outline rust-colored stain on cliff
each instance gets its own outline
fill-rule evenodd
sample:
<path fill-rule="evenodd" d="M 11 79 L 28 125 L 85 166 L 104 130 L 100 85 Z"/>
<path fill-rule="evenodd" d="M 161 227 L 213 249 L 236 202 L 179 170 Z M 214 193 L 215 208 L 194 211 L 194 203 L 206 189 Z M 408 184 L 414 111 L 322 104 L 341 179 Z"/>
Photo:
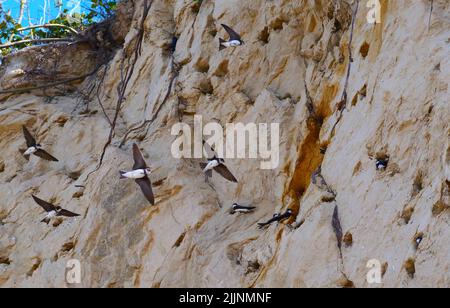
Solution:
<path fill-rule="evenodd" d="M 322 98 L 319 104 L 315 109 L 316 114 L 316 118 L 310 117 L 307 124 L 308 134 L 301 144 L 298 153 L 298 158 L 294 172 L 290 183 L 288 189 L 283 198 L 284 201 L 286 196 L 290 196 L 293 202 L 288 206 L 293 210 L 294 214 L 290 221 L 293 222 L 298 214 L 300 206 L 300 200 L 310 184 L 312 175 L 319 167 L 322 163 L 324 156 L 321 152 L 322 145 L 319 142 L 322 125 L 325 120 L 332 114 L 331 103 L 336 97 L 338 90 L 338 85 L 326 85 L 324 88 Z"/>

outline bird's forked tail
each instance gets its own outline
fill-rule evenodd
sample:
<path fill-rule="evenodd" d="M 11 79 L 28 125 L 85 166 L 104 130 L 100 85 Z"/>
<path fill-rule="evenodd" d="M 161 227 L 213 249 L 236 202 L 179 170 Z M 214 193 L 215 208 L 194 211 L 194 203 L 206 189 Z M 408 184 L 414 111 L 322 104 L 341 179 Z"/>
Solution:
<path fill-rule="evenodd" d="M 219 51 L 220 51 L 226 48 L 227 47 L 223 44 L 227 41 L 223 40 L 225 39 L 219 38 Z"/>

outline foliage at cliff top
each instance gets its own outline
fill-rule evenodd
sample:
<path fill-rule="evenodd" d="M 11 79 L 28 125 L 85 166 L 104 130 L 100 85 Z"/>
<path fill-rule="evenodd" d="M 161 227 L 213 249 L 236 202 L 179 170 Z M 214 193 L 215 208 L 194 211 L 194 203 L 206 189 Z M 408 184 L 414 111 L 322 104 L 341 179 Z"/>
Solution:
<path fill-rule="evenodd" d="M 56 16 L 48 21 L 40 17 L 40 21 L 44 20 L 45 24 L 33 24 L 30 18 L 24 18 L 26 9 L 30 10 L 30 5 L 35 5 L 34 1 L 41 1 L 39 0 L 20 0 L 20 8 L 16 14 L 12 14 L 10 10 L 8 11 L 0 5 L 0 46 L 2 55 L 6 55 L 18 49 L 37 44 L 48 43 L 46 42 L 68 39 L 76 33 L 84 30 L 88 27 L 112 16 L 116 8 L 118 0 L 97 0 L 83 1 L 89 5 L 83 4 L 76 10 L 71 10 L 62 7 L 64 1 L 58 0 L 55 5 L 60 2 L 61 7 Z M 79 5 L 84 2 L 80 0 Z"/>

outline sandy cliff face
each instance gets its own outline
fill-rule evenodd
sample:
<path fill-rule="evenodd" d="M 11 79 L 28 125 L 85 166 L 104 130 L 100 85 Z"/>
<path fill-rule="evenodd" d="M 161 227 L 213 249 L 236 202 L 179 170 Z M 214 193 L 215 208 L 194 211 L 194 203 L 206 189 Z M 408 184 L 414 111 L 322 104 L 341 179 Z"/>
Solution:
<path fill-rule="evenodd" d="M 90 72 L 106 59 L 95 56 L 103 48 L 116 50 L 98 72 L 67 84 L 21 93 L 0 93 L 0 287 L 65 286 L 65 270 L 68 259 L 79 259 L 82 266 L 82 287 L 368 287 L 366 262 L 376 258 L 382 266 L 384 287 L 450 286 L 450 209 L 449 81 L 450 77 L 450 4 L 445 0 L 424 1 L 381 1 L 382 24 L 368 24 L 366 1 L 248 0 L 204 0 L 201 5 L 189 0 L 148 0 L 149 10 L 146 16 L 143 1 L 123 5 L 116 21 L 92 41 L 68 46 L 30 48 L 6 59 L 1 68 L 1 89 L 36 87 L 57 80 L 67 80 Z M 202 115 L 204 122 L 280 123 L 280 166 L 274 170 L 260 170 L 260 160 L 226 160 L 240 182 L 234 185 L 216 176 L 207 185 L 195 159 L 173 159 L 171 127 L 180 121 L 193 125 L 194 114 Z M 131 168 L 131 143 L 138 142 L 151 166 L 157 205 L 151 208 L 133 182 L 118 180 L 118 170 Z M 51 227 L 39 222 L 44 214 L 31 200 L 32 193 L 83 215 Z M 32 157 L 28 163 L 18 151 L 25 146 L 20 128 L 25 124 L 60 162 L 51 164 Z M 245 46 L 218 52 L 218 38 L 226 35 L 220 24 L 228 24 L 242 34 Z M 259 231 L 255 224 L 289 208 L 293 209 L 296 216 L 285 224 L 275 225 Z M 259 207 L 253 215 L 231 215 L 227 212 L 234 201 Z M 341 256 L 332 222 L 336 208 L 344 237 Z M 375 160 L 390 157 L 387 170 L 376 171 Z M 121 106 L 110 143 L 109 136 L 117 105 Z M 170 49 L 174 35 L 178 40 L 174 54 Z M 123 48 L 102 44 L 112 40 Z M 122 101 L 118 89 L 125 88 Z"/>

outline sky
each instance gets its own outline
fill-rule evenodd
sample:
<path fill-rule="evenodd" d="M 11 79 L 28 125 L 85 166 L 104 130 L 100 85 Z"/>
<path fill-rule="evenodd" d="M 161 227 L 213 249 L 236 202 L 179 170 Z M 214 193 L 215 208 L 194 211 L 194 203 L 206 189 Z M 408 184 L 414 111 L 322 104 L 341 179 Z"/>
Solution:
<path fill-rule="evenodd" d="M 32 24 L 43 24 L 57 17 L 64 8 L 75 13 L 84 11 L 83 7 L 90 7 L 91 3 L 89 0 L 27 0 L 28 5 L 27 6 L 22 24 L 24 26 L 30 25 L 29 24 L 28 20 L 29 16 Z M 18 19 L 20 8 L 20 0 L 0 0 L 4 11 L 11 11 L 11 16 Z"/>

